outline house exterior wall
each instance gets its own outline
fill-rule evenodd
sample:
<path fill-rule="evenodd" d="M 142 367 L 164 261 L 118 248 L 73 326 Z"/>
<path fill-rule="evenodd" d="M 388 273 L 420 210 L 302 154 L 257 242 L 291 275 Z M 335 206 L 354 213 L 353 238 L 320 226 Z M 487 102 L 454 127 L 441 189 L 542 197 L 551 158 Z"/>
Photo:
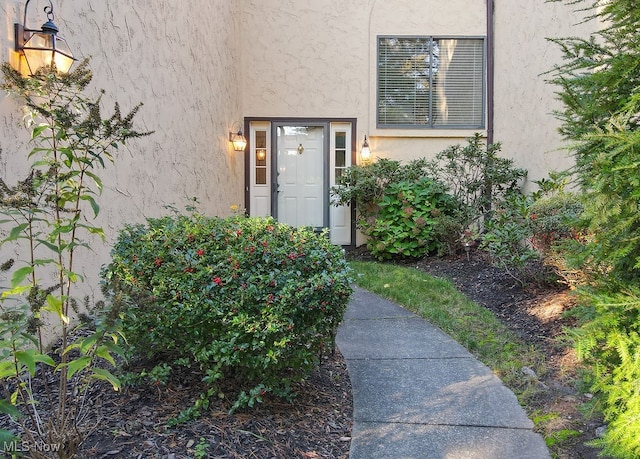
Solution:
<path fill-rule="evenodd" d="M 243 0 L 242 22 L 243 38 L 243 115 L 260 117 L 353 117 L 357 119 L 357 141 L 359 146 L 367 134 L 374 156 L 403 160 L 433 156 L 452 144 L 463 144 L 476 130 L 457 130 L 381 129 L 376 127 L 376 36 L 381 35 L 430 35 L 487 36 L 487 0 L 452 0 L 445 2 L 437 0 L 356 0 L 349 2 L 335 0 Z M 564 152 L 552 112 L 557 106 L 553 87 L 545 82 L 545 74 L 561 58 L 556 45 L 547 41 L 547 37 L 560 37 L 585 32 L 587 27 L 575 27 L 581 18 L 572 8 L 559 3 L 494 0 L 495 58 L 495 96 L 493 141 L 502 143 L 502 155 L 514 159 L 516 165 L 528 169 L 530 182 L 546 177 L 549 170 L 566 168 L 572 163 Z M 486 136 L 487 129 L 478 131 Z"/>
<path fill-rule="evenodd" d="M 395 34 L 485 36 L 487 0 L 352 0 L 151 0 L 54 0 L 55 22 L 78 58 L 90 57 L 94 78 L 90 90 L 105 89 L 104 108 L 107 114 L 117 100 L 125 113 L 141 101 L 144 105 L 136 118 L 139 129 L 156 131 L 151 136 L 132 141 L 115 153 L 115 164 L 101 173 L 106 187 L 100 199 L 103 210 L 96 224 L 104 227 L 107 237 L 105 244 L 91 244 L 96 252 L 79 261 L 89 285 L 97 286 L 99 266 L 107 262 L 109 247 L 121 226 L 168 213 L 167 204 L 183 212 L 189 198 L 197 197 L 200 211 L 210 215 L 227 215 L 232 204 L 244 204 L 244 156 L 231 150 L 227 136 L 234 123 L 244 117 L 353 118 L 357 120 L 356 145 L 360 146 L 366 133 L 375 156 L 404 160 L 432 156 L 452 144 L 464 143 L 473 130 L 393 130 L 376 128 L 376 36 Z M 545 177 L 549 169 L 560 169 L 570 164 L 556 130 L 554 88 L 546 84 L 544 74 L 559 58 L 559 51 L 545 37 L 576 35 L 586 29 L 574 27 L 580 18 L 571 8 L 557 3 L 495 0 L 495 109 L 494 140 L 503 144 L 502 154 L 530 171 L 531 181 Z M 24 175 L 29 134 L 18 126 L 21 116 L 17 102 L 3 94 L 0 99 L 0 176 L 11 184 Z M 13 62 L 13 23 L 22 21 L 24 1 L 0 0 L 0 59 Z M 28 26 L 37 27 L 44 22 L 42 8 L 49 1 L 31 0 Z"/>
<path fill-rule="evenodd" d="M 171 213 L 165 206 L 172 205 L 182 213 L 193 196 L 199 200 L 198 211 L 210 215 L 229 215 L 231 205 L 243 205 L 244 158 L 229 147 L 228 133 L 234 122 L 241 120 L 239 82 L 242 71 L 235 57 L 239 54 L 239 2 L 235 0 L 212 0 L 205 2 L 194 0 L 88 0 L 80 2 L 71 0 L 54 0 L 55 23 L 78 59 L 89 57 L 94 78 L 86 93 L 96 94 L 101 88 L 106 91 L 103 101 L 104 115 L 110 115 L 116 100 L 125 114 L 139 103 L 144 103 L 135 119 L 139 130 L 155 131 L 151 136 L 133 140 L 114 152 L 115 164 L 98 173 L 106 186 L 100 198 L 101 214 L 95 223 L 104 228 L 107 238 L 104 244 L 97 239 L 91 241 L 93 252 L 78 260 L 77 269 L 86 276 L 86 286 L 97 294 L 99 267 L 109 261 L 109 250 L 119 229 L 126 223 L 140 223 L 145 219 Z M 11 185 L 24 176 L 29 148 L 28 132 L 18 125 L 22 115 L 18 103 L 3 93 L 0 97 L 0 176 Z M 22 22 L 24 1 L 0 0 L 0 60 L 13 61 L 13 22 Z M 45 22 L 42 10 L 47 1 L 32 0 L 29 6 L 28 27 L 37 28 Z"/>
<path fill-rule="evenodd" d="M 557 88 L 546 81 L 552 76 L 545 73 L 551 70 L 555 64 L 561 63 L 562 57 L 559 47 L 546 39 L 573 36 L 587 36 L 594 24 L 580 24 L 584 18 L 583 13 L 576 12 L 580 5 L 569 6 L 557 2 L 496 0 L 495 5 L 495 122 L 494 140 L 502 143 L 502 154 L 514 159 L 517 165 L 529 171 L 529 188 L 532 182 L 548 176 L 549 171 L 559 171 L 571 166 L 572 162 L 557 129 L 559 125 L 551 112 L 562 107 L 554 95 Z"/>

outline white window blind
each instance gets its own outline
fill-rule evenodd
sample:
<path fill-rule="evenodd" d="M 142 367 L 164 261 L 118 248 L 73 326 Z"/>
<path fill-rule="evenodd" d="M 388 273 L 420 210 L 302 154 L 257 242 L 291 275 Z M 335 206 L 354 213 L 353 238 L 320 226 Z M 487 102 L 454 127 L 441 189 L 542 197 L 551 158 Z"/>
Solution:
<path fill-rule="evenodd" d="M 393 37 L 378 37 L 377 114 L 377 127 L 460 128 L 484 128 L 484 75 L 485 71 L 484 52 L 484 39 L 480 38 Z"/>

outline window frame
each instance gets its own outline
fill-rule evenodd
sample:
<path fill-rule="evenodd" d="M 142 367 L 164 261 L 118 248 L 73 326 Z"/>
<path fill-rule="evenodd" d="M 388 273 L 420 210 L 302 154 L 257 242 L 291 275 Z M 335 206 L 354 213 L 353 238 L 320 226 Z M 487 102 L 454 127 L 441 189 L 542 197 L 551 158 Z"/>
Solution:
<path fill-rule="evenodd" d="M 486 36 L 476 35 L 387 35 L 376 35 L 375 74 L 375 112 L 376 128 L 383 130 L 422 130 L 426 131 L 445 130 L 482 130 L 486 128 L 487 92 L 487 43 Z M 381 111 L 380 107 L 381 95 L 381 80 L 380 82 L 381 42 L 385 39 L 409 39 L 413 40 L 418 39 L 426 39 L 431 41 L 444 40 L 459 40 L 482 41 L 482 68 L 480 78 L 481 86 L 481 108 L 479 114 L 480 120 L 478 124 L 449 123 L 445 124 L 435 124 L 433 118 L 435 117 L 431 115 L 429 123 L 391 124 L 387 122 L 381 122 Z M 434 93 L 434 87 L 429 87 L 429 108 L 431 114 L 436 96 Z"/>

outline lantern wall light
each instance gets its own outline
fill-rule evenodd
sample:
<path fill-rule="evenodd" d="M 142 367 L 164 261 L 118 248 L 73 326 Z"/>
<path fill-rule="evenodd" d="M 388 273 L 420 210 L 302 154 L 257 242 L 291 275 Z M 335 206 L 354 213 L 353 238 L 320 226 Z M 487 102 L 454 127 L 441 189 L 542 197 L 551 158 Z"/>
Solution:
<path fill-rule="evenodd" d="M 361 151 L 360 152 L 360 158 L 363 163 L 367 163 L 371 161 L 371 157 L 372 155 L 367 138 L 365 134 L 364 140 Z"/>
<path fill-rule="evenodd" d="M 70 69 L 75 60 L 71 51 L 65 40 L 57 35 L 58 29 L 54 22 L 53 3 L 49 0 L 49 5 L 44 7 L 44 11 L 47 17 L 47 22 L 42 25 L 41 29 L 30 29 L 27 25 L 27 19 L 28 7 L 31 0 L 27 0 L 24 9 L 24 18 L 22 24 L 14 23 L 15 47 L 15 51 L 21 54 L 25 59 L 29 70 L 29 74 L 34 75 L 41 67 L 54 67 L 58 72 L 67 73 Z"/>
<path fill-rule="evenodd" d="M 239 128 L 237 132 L 235 130 L 233 126 L 229 133 L 229 140 L 233 145 L 234 151 L 244 151 L 247 145 L 247 141 L 243 134 L 241 127 Z M 232 126 L 240 125 L 240 122 L 237 122 Z"/>

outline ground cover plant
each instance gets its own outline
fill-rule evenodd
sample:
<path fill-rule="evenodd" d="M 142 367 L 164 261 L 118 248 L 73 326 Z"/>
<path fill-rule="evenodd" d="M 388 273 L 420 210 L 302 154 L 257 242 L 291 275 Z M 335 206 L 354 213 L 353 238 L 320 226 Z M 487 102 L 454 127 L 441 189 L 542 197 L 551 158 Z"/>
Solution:
<path fill-rule="evenodd" d="M 91 236 L 103 236 L 103 229 L 91 223 L 101 210 L 97 200 L 103 186 L 98 172 L 113 161 L 112 151 L 129 139 L 145 135 L 133 128 L 133 119 L 139 106 L 123 117 L 117 104 L 109 118 L 101 117 L 101 96 L 91 98 L 83 94 L 92 79 L 86 61 L 68 75 L 58 75 L 54 69 L 43 69 L 31 78 L 24 78 L 7 64 L 2 67 L 4 79 L 3 87 L 25 107 L 25 127 L 31 131 L 32 148 L 27 157 L 31 161 L 25 178 L 14 185 L 0 180 L 0 206 L 3 256 L 10 257 L 2 263 L 3 275 L 0 302 L 0 410 L 9 422 L 0 426 L 0 443 L 10 455 L 18 450 L 29 451 L 31 457 L 74 457 L 79 446 L 88 433 L 88 427 L 82 422 L 87 413 L 91 389 L 98 381 L 108 381 L 112 389 L 119 389 L 119 382 L 110 370 L 115 364 L 115 357 L 120 353 L 117 311 L 105 307 L 92 323 L 77 322 L 83 305 L 85 314 L 92 305 L 78 297 L 83 279 L 74 262 L 78 252 L 89 249 Z M 55 333 L 61 339 L 52 351 L 47 346 Z M 43 392 L 35 389 L 39 386 L 47 387 Z"/>
<path fill-rule="evenodd" d="M 103 276 L 112 296 L 124 295 L 128 300 L 122 311 L 123 331 L 128 341 L 129 356 L 159 363 L 148 372 L 150 377 L 165 383 L 172 375 L 186 371 L 199 373 L 206 387 L 195 404 L 171 422 L 181 422 L 197 416 L 207 409 L 212 398 L 228 398 L 234 402 L 230 411 L 260 403 L 267 393 L 289 399 L 293 398 L 292 384 L 301 381 L 316 368 L 322 353 L 331 353 L 336 329 L 341 320 L 352 292 L 349 282 L 349 269 L 341 249 L 331 244 L 326 234 L 318 234 L 309 228 L 294 228 L 269 218 L 210 218 L 198 215 L 148 219 L 146 225 L 127 226 L 120 234 L 112 252 L 112 262 L 104 269 Z M 227 378 L 236 381 L 238 390 L 226 394 L 219 383 Z"/>

